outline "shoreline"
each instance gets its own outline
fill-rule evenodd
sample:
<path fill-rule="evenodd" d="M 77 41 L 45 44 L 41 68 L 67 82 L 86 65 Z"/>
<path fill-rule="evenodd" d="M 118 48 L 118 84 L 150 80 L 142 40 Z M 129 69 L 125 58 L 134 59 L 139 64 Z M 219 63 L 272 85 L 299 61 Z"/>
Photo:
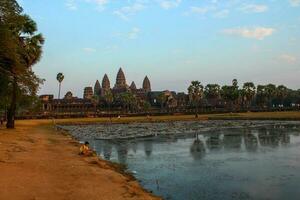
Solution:
<path fill-rule="evenodd" d="M 162 198 L 156 196 L 142 187 L 137 180 L 120 165 L 112 162 L 106 161 L 97 156 L 93 157 L 78 156 L 79 142 L 65 132 L 55 130 L 51 125 L 51 121 L 46 122 L 32 121 L 17 121 L 17 128 L 13 130 L 8 130 L 0 126 L 0 167 L 1 175 L 0 184 L 4 187 L 0 187 L 0 199 L 104 199 L 134 199 L 138 200 L 142 199 L 149 200 Z"/>
<path fill-rule="evenodd" d="M 16 129 L 10 130 L 5 129 L 4 126 L 0 127 L 0 167 L 1 175 L 0 184 L 4 187 L 0 187 L 0 199 L 80 199 L 84 198 L 97 199 L 101 196 L 101 199 L 161 199 L 143 188 L 135 178 L 120 165 L 112 162 L 103 160 L 99 157 L 82 157 L 78 155 L 79 142 L 66 131 L 54 130 L 53 125 L 68 124 L 75 124 L 82 125 L 87 124 L 110 123 L 109 118 L 82 118 L 80 119 L 38 120 L 20 120 L 16 121 Z M 233 113 L 227 114 L 201 115 L 196 119 L 194 115 L 180 116 L 167 116 L 151 117 L 151 122 L 197 121 L 221 120 L 281 120 L 300 121 L 300 112 L 278 112 L 276 113 Z M 123 117 L 120 119 L 114 118 L 111 122 L 116 123 L 150 122 L 148 117 Z"/>
<path fill-rule="evenodd" d="M 141 123 L 154 123 L 163 122 L 186 121 L 195 121 L 218 120 L 259 120 L 290 121 L 300 121 L 300 111 L 283 111 L 281 112 L 256 112 L 238 113 L 216 114 L 199 114 L 198 118 L 195 118 L 195 115 L 172 115 L 156 116 L 152 116 L 148 117 L 144 116 L 129 117 L 113 118 L 111 119 L 107 117 L 101 118 L 77 118 L 55 119 L 54 118 L 52 122 L 56 125 L 77 125 L 100 124 L 118 124 Z M 39 121 L 50 121 L 46 120 L 42 119 Z"/>

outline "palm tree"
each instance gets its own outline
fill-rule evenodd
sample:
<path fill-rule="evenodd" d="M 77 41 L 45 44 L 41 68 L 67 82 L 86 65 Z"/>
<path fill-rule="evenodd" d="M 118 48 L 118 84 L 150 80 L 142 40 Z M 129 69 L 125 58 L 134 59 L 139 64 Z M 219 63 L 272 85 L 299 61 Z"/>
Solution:
<path fill-rule="evenodd" d="M 286 86 L 282 85 L 279 85 L 276 89 L 276 96 L 282 106 L 284 102 L 284 99 L 288 96 L 289 90 Z"/>
<path fill-rule="evenodd" d="M 195 117 L 198 118 L 198 108 L 201 100 L 203 96 L 203 85 L 201 85 L 201 82 L 197 81 L 192 81 L 190 86 L 188 87 L 188 91 L 190 102 L 195 105 Z"/>
<path fill-rule="evenodd" d="M 256 89 L 254 83 L 252 82 L 247 82 L 245 83 L 244 83 L 242 91 L 243 97 L 246 102 L 246 106 L 248 109 L 250 105 L 252 100 L 253 100 L 256 91 L 254 90 Z"/>
<path fill-rule="evenodd" d="M 110 115 L 111 104 L 112 104 L 114 99 L 113 96 L 112 92 L 109 90 L 105 93 L 105 96 L 104 97 L 106 104 L 107 102 L 109 114 Z"/>
<path fill-rule="evenodd" d="M 56 78 L 59 83 L 59 88 L 58 99 L 60 99 L 61 88 L 61 84 L 64 79 L 64 77 L 63 72 L 62 74 L 61 72 L 57 74 Z"/>
<path fill-rule="evenodd" d="M 267 99 L 269 106 L 270 107 L 272 107 L 272 102 L 276 94 L 276 86 L 273 84 L 269 84 L 265 86 L 265 91 Z"/>
<path fill-rule="evenodd" d="M 4 64 L 3 68 L 7 73 L 9 77 L 11 90 L 10 103 L 7 110 L 7 121 L 6 128 L 14 128 L 15 124 L 14 120 L 16 112 L 17 104 L 20 95 L 27 96 L 32 96 L 36 94 L 39 84 L 44 82 L 36 76 L 32 70 L 32 66 L 38 62 L 41 57 L 42 51 L 42 46 L 44 42 L 44 38 L 41 34 L 37 34 L 37 28 L 36 24 L 28 15 L 22 14 L 22 9 L 15 0 L 9 1 L 5 0 L 0 2 L 0 12 L 1 14 L 0 18 L 1 34 L 1 47 L 7 51 L 4 55 L 1 50 L 0 62 Z"/>
<path fill-rule="evenodd" d="M 214 105 L 215 107 L 216 105 L 216 100 L 219 99 L 220 95 L 220 86 L 217 84 L 210 84 L 206 85 L 206 86 L 204 90 L 204 94 L 207 100 L 208 99 L 210 102 L 210 103 Z M 213 100 L 213 103 L 211 103 L 212 102 Z"/>
<path fill-rule="evenodd" d="M 161 107 L 161 113 L 167 100 L 167 97 L 164 92 L 161 92 L 157 97 L 157 99 Z"/>
<path fill-rule="evenodd" d="M 233 106 L 238 104 L 238 101 L 240 96 L 240 92 L 238 88 L 238 84 L 236 79 L 235 78 L 232 82 L 232 85 L 224 85 L 221 89 L 221 96 L 225 101 L 226 105 L 227 105 L 229 101 L 230 107 L 230 109 L 233 109 Z"/>
<path fill-rule="evenodd" d="M 147 112 L 148 113 L 151 107 L 151 104 L 147 101 L 143 101 L 143 104 L 142 104 L 144 112 Z"/>
<path fill-rule="evenodd" d="M 126 93 L 122 93 L 120 96 L 120 99 L 122 103 L 123 106 L 127 112 L 130 110 L 132 111 L 133 109 L 136 105 L 136 97 L 130 92 L 124 92 Z"/>
<path fill-rule="evenodd" d="M 266 86 L 264 85 L 259 85 L 257 86 L 256 99 L 256 104 L 262 108 L 264 107 L 267 101 Z"/>

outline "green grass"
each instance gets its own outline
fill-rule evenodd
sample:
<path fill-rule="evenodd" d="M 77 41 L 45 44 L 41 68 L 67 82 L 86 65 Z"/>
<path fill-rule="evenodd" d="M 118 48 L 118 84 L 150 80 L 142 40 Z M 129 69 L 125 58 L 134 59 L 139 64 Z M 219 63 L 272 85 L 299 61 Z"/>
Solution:
<path fill-rule="evenodd" d="M 300 111 L 291 111 L 287 112 L 257 112 L 237 113 L 217 114 L 199 115 L 199 118 L 197 118 L 193 115 L 179 115 L 159 116 L 155 116 L 145 117 L 147 116 L 130 117 L 112 118 L 112 123 L 121 123 L 144 122 L 155 122 L 178 121 L 185 121 L 208 120 L 300 120 Z M 17 124 L 28 126 L 39 125 L 67 124 L 81 124 L 104 123 L 109 123 L 111 119 L 107 118 L 74 118 L 70 119 L 66 119 L 44 120 L 21 120 L 17 121 Z"/>

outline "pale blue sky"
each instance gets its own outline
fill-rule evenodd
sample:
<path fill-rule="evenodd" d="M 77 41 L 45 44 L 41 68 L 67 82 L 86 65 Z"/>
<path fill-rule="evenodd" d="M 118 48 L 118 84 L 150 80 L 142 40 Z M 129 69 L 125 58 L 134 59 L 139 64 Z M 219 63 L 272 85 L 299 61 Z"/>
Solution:
<path fill-rule="evenodd" d="M 18 0 L 24 9 L 38 24 L 39 29 L 44 35 L 46 39 L 42 61 L 33 68 L 39 76 L 47 80 L 39 93 L 46 93 L 57 94 L 57 87 L 56 74 L 61 71 L 66 75 L 63 84 L 63 94 L 69 90 L 81 98 L 84 86 L 93 86 L 97 79 L 102 80 L 103 74 L 107 73 L 112 84 L 114 84 L 118 68 L 123 67 L 129 85 L 133 79 L 140 88 L 144 76 L 149 75 L 153 90 L 168 90 L 185 91 L 191 80 L 198 80 L 205 84 L 209 83 L 230 84 L 233 78 L 237 78 L 240 83 L 250 81 L 260 84 L 272 83 L 283 84 L 295 89 L 300 87 L 300 0 L 151 0 Z"/>

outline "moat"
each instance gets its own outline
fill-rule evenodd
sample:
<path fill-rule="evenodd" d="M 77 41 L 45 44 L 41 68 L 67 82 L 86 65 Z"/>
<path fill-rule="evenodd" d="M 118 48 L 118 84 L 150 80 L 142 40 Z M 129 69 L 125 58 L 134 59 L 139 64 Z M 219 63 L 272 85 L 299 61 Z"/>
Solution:
<path fill-rule="evenodd" d="M 100 156 L 108 160 L 125 164 L 141 183 L 142 186 L 165 199 L 181 200 L 186 199 L 257 199 L 299 199 L 300 191 L 300 122 L 253 122 L 221 121 L 219 122 L 208 122 L 204 127 L 202 122 L 196 122 L 192 124 L 181 122 L 169 125 L 156 123 L 138 126 L 134 125 L 115 125 L 110 131 L 131 132 L 142 126 L 154 126 L 156 130 L 164 129 L 164 134 L 157 134 L 153 137 L 144 137 L 132 139 L 118 139 L 102 140 L 98 139 L 99 134 L 90 134 L 91 138 L 85 133 L 78 134 L 78 130 L 74 132 L 76 137 L 85 140 L 89 140 L 91 145 Z M 97 129 L 107 129 L 108 125 L 91 125 Z M 191 125 L 189 133 L 183 134 L 187 129 L 182 126 Z M 223 124 L 217 128 L 206 128 L 216 124 Z M 78 129 L 86 130 L 86 125 Z M 199 127 L 199 132 L 191 131 Z M 166 129 L 165 125 L 173 128 Z M 178 130 L 174 133 L 174 126 Z M 168 130 L 173 133 L 169 135 Z M 160 129 L 156 127 L 165 127 Z"/>

